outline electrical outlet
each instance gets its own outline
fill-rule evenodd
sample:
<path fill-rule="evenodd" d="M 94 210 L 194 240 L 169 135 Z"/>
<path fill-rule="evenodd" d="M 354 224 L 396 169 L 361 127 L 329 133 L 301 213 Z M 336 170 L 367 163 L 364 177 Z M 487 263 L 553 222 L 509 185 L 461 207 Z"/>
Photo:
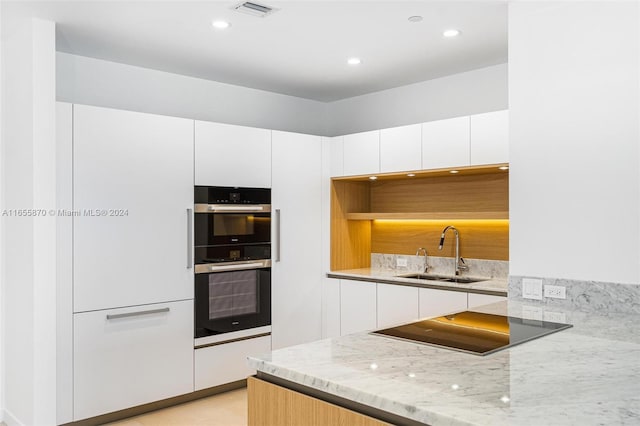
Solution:
<path fill-rule="evenodd" d="M 522 297 L 526 299 L 542 300 L 542 279 L 524 278 L 522 280 Z"/>
<path fill-rule="evenodd" d="M 543 317 L 545 322 L 564 323 L 566 322 L 566 313 L 544 311 L 544 317 Z"/>
<path fill-rule="evenodd" d="M 399 267 L 407 267 L 408 265 L 408 260 L 405 258 L 397 257 L 396 260 L 396 266 Z"/>
<path fill-rule="evenodd" d="M 544 287 L 544 296 L 550 298 L 566 299 L 566 287 L 562 286 L 546 285 Z"/>

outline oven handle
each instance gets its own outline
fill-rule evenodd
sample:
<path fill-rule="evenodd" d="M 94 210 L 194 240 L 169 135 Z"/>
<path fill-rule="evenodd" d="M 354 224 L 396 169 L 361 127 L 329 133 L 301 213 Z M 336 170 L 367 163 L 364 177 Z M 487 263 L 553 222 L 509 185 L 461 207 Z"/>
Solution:
<path fill-rule="evenodd" d="M 281 210 L 276 208 L 275 213 L 275 225 L 276 229 L 275 231 L 276 243 L 275 258 L 275 262 L 280 262 L 281 258 Z"/>
<path fill-rule="evenodd" d="M 195 212 L 198 213 L 239 213 L 258 212 L 267 213 L 271 211 L 271 205 L 267 204 L 251 205 L 231 205 L 209 204 L 195 204 Z"/>
<path fill-rule="evenodd" d="M 198 273 L 207 273 L 225 271 L 243 270 L 270 267 L 270 261 L 266 260 L 266 261 L 251 262 L 243 263 L 239 263 L 220 265 L 202 264 L 196 265 L 195 272 Z"/>
<path fill-rule="evenodd" d="M 187 265 L 187 269 L 192 269 L 194 261 L 193 260 L 193 208 L 187 208 Z"/>

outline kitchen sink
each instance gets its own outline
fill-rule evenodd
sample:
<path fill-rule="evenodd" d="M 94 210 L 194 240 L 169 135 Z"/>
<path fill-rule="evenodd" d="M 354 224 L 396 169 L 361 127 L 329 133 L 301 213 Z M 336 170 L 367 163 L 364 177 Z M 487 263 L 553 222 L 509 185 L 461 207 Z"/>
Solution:
<path fill-rule="evenodd" d="M 477 279 L 465 277 L 453 277 L 449 276 L 433 275 L 421 273 L 414 273 L 412 274 L 400 275 L 397 277 L 434 281 L 449 282 L 453 283 L 466 284 L 479 282 L 487 280 L 485 279 Z"/>

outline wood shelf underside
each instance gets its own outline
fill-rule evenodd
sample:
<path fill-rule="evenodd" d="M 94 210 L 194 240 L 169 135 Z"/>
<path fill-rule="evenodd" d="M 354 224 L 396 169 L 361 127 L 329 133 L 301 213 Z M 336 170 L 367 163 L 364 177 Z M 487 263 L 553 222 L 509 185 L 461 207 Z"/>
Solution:
<path fill-rule="evenodd" d="M 402 212 L 386 213 L 374 212 L 346 213 L 347 220 L 375 220 L 379 219 L 394 220 L 449 220 L 453 219 L 460 220 L 467 220 L 508 219 L 509 215 L 508 211 L 486 211 L 450 212 Z"/>

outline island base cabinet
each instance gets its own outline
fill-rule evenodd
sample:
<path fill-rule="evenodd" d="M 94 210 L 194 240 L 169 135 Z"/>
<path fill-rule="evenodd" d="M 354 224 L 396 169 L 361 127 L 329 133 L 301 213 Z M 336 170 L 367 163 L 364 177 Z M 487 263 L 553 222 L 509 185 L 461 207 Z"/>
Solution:
<path fill-rule="evenodd" d="M 383 426 L 389 424 L 368 416 L 277 385 L 250 376 L 248 380 L 248 426 L 298 426 L 302 425 L 311 426 Z"/>
<path fill-rule="evenodd" d="M 193 300 L 180 301 L 74 314 L 74 420 L 80 420 L 188 393 L 193 391 Z"/>
<path fill-rule="evenodd" d="M 263 354 L 271 351 L 271 335 L 254 338 L 197 349 L 195 351 L 195 389 L 196 391 L 244 379 L 256 373 L 250 368 L 247 361 L 247 357 Z"/>

